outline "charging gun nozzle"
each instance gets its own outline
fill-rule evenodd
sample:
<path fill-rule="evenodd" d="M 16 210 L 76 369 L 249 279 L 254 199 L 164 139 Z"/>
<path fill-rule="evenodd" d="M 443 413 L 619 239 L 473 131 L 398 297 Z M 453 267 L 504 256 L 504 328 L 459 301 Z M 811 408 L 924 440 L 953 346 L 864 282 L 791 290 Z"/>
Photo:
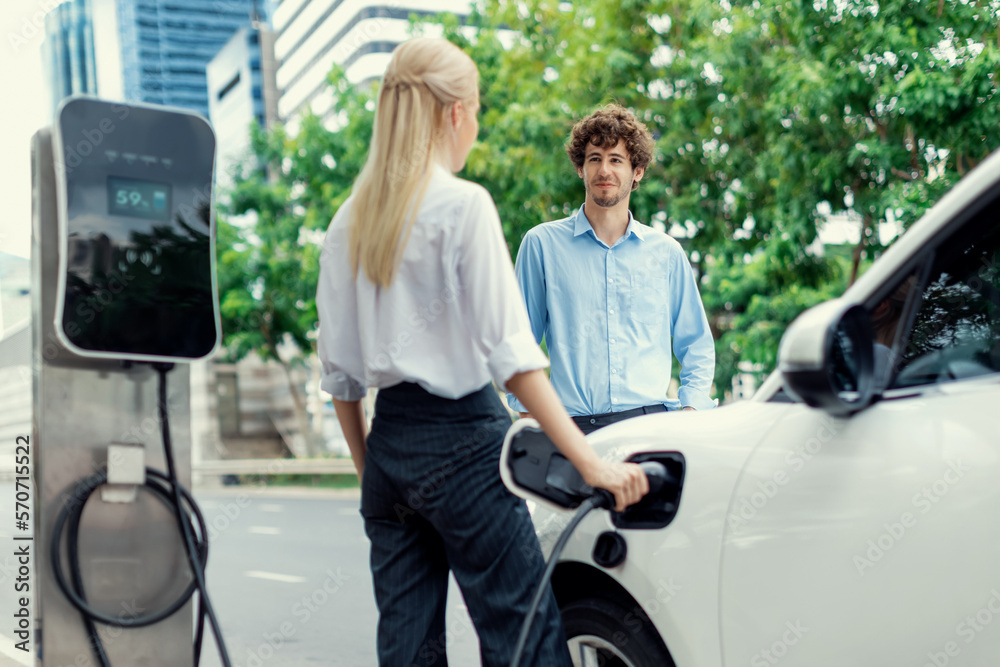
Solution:
<path fill-rule="evenodd" d="M 656 461 L 644 461 L 639 464 L 646 475 L 649 483 L 649 495 L 657 494 L 670 480 L 671 477 L 665 465 Z"/>

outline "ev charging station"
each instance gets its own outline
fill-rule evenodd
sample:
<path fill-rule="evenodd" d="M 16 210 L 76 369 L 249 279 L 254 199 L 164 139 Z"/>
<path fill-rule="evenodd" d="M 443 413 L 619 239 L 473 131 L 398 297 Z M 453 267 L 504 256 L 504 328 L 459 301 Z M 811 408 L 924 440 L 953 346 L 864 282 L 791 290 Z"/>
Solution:
<path fill-rule="evenodd" d="M 196 505 L 178 484 L 190 485 L 190 445 L 189 368 L 183 363 L 206 357 L 216 349 L 221 337 L 215 270 L 213 191 L 215 135 L 204 118 L 184 110 L 73 97 L 61 104 L 54 126 L 37 131 L 32 143 L 33 222 L 32 235 L 32 283 L 35 512 L 35 664 L 48 665 L 191 666 L 203 633 L 205 608 L 222 653 L 221 638 L 203 586 L 207 539 Z"/>

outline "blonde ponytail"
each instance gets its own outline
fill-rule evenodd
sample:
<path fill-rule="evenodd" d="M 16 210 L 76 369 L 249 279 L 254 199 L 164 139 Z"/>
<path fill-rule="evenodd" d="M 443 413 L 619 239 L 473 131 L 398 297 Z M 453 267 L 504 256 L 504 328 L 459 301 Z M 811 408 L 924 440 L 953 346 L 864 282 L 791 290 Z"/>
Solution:
<path fill-rule="evenodd" d="M 478 86 L 478 73 L 472 60 L 457 47 L 444 39 L 418 38 L 403 43 L 394 50 L 379 92 L 374 127 L 367 161 L 354 185 L 354 201 L 350 231 L 350 260 L 355 276 L 361 268 L 369 280 L 378 286 L 387 287 L 392 283 L 416 215 L 430 179 L 433 164 L 447 156 L 450 133 L 450 109 L 455 102 L 467 102 L 476 98 Z"/>

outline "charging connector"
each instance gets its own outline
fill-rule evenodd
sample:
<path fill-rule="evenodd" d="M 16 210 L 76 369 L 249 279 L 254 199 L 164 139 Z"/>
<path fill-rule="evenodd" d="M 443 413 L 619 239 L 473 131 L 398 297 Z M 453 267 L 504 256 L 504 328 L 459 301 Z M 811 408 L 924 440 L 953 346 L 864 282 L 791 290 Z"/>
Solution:
<path fill-rule="evenodd" d="M 596 488 L 591 495 L 582 502 L 570 522 L 560 535 L 547 562 L 542 578 L 536 590 L 522 625 L 509 667 L 519 667 L 531 627 L 561 554 L 572 534 L 588 513 L 597 508 L 611 510 L 615 507 L 615 499 L 612 493 L 604 489 Z M 658 493 L 672 479 L 665 465 L 656 461 L 645 461 L 639 464 L 649 480 L 650 495 Z"/>
<path fill-rule="evenodd" d="M 648 495 L 657 495 L 668 484 L 674 480 L 669 473 L 666 466 L 659 461 L 643 461 L 638 464 L 646 475 L 649 486 L 649 490 Z"/>

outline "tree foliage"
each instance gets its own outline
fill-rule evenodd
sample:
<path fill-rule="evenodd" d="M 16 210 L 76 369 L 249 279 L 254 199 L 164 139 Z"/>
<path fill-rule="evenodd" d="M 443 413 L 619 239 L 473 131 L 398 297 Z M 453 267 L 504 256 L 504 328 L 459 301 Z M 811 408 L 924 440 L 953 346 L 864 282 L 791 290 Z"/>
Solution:
<path fill-rule="evenodd" d="M 771 371 L 782 331 L 802 309 L 838 294 L 884 247 L 879 230 L 912 223 L 965 173 L 1000 144 L 1000 2 L 828 0 L 809 2 L 706 0 L 592 0 L 571 3 L 552 0 L 484 0 L 463 25 L 453 16 L 439 17 L 446 36 L 464 48 L 478 64 L 481 80 L 481 133 L 462 176 L 483 184 L 495 198 L 512 254 L 531 226 L 567 215 L 582 203 L 585 191 L 563 149 L 573 122 L 611 100 L 634 109 L 658 139 L 656 156 L 631 204 L 636 217 L 678 236 L 691 255 L 717 340 L 717 387 L 721 398 L 741 360 Z M 256 212 L 255 228 L 219 228 L 226 342 L 237 356 L 255 348 L 270 356 L 274 341 L 286 333 L 308 353 L 315 321 L 316 235 L 327 225 L 361 167 L 372 128 L 372 91 L 352 88 L 336 70 L 329 78 L 337 96 L 341 128 L 331 133 L 314 116 L 303 117 L 298 135 L 289 138 L 281 128 L 254 137 L 255 167 L 245 169 L 233 197 L 232 213 Z M 831 213 L 855 222 L 860 240 L 856 247 L 824 251 L 816 241 L 818 230 Z"/>
<path fill-rule="evenodd" d="M 520 36 L 510 49 L 500 50 L 488 30 L 466 40 L 453 33 L 479 63 L 490 108 L 484 113 L 482 141 L 468 172 L 504 200 L 501 212 L 514 248 L 528 227 L 567 212 L 582 201 L 583 190 L 561 149 L 573 120 L 612 100 L 633 108 L 657 135 L 658 156 L 632 201 L 635 214 L 681 238 L 702 275 L 702 291 L 717 338 L 717 388 L 726 389 L 740 359 L 773 370 L 780 335 L 799 311 L 840 293 L 881 250 L 880 225 L 909 225 L 1000 142 L 998 83 L 1000 71 L 1000 3 L 828 1 L 731 3 L 726 0 L 570 3 L 489 1 L 478 20 L 489 27 L 509 26 Z M 830 213 L 840 213 L 858 224 L 860 241 L 850 254 L 816 245 L 818 229 Z M 518 142 L 516 128 L 527 128 Z"/>
<path fill-rule="evenodd" d="M 331 85 L 336 87 L 341 113 L 348 121 L 338 132 L 330 132 L 314 114 L 302 116 L 297 133 L 291 137 L 281 125 L 267 133 L 252 125 L 250 154 L 233 175 L 234 185 L 219 224 L 219 273 L 221 305 L 227 350 L 234 360 L 256 350 L 263 358 L 283 362 L 278 347 L 289 339 L 302 353 L 313 353 L 316 322 L 315 292 L 319 268 L 319 240 L 339 206 L 346 200 L 351 186 L 364 161 L 372 125 L 371 89 L 360 90 L 350 86 L 339 70 L 330 74 Z"/>
<path fill-rule="evenodd" d="M 335 211 L 347 199 L 352 182 L 365 160 L 372 124 L 371 89 L 358 89 L 350 86 L 339 70 L 330 74 L 330 85 L 335 86 L 346 125 L 336 132 L 329 131 L 315 115 L 301 117 L 297 133 L 291 137 L 281 125 L 266 133 L 255 125 L 250 126 L 251 142 L 249 154 L 232 175 L 234 184 L 218 221 L 218 274 L 225 355 L 234 362 L 253 352 L 282 366 L 288 378 L 296 416 L 310 453 L 317 453 L 317 439 L 309 425 L 300 388 L 292 381 L 290 369 L 315 353 L 316 308 L 315 297 L 319 271 L 320 241 Z"/>
<path fill-rule="evenodd" d="M 661 52 L 666 74 L 656 92 L 671 107 L 670 128 L 661 145 L 670 160 L 665 166 L 676 194 L 670 211 L 678 219 L 695 221 L 700 230 L 694 241 L 715 263 L 705 295 L 721 329 L 719 359 L 738 357 L 772 368 L 779 334 L 800 309 L 840 292 L 857 274 L 860 263 L 883 250 L 878 231 L 880 223 L 911 224 L 967 171 L 1000 144 L 1000 116 L 996 108 L 1000 57 L 1000 6 L 958 2 L 755 2 L 730 5 L 726 1 L 697 5 L 682 14 L 679 4 L 665 3 L 663 9 L 673 17 Z M 860 226 L 860 240 L 847 264 L 839 257 L 818 257 L 808 251 L 827 212 L 848 211 Z M 757 284 L 752 292 L 738 287 L 733 272 L 749 254 L 746 277 Z M 721 363 L 717 379 L 727 370 Z"/>

